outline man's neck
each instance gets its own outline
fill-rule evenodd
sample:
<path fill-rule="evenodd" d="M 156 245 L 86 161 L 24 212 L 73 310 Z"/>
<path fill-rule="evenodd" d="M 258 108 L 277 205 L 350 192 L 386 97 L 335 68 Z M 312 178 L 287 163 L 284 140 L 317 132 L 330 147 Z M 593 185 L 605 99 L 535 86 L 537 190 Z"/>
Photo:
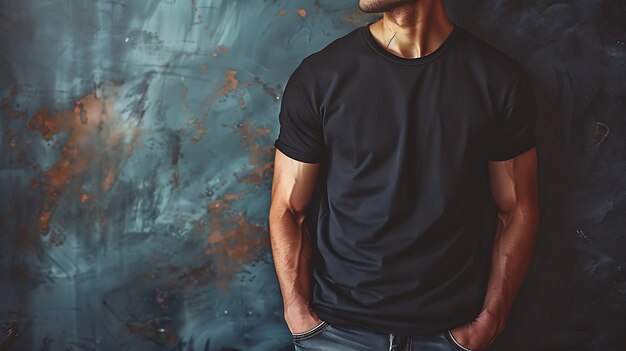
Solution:
<path fill-rule="evenodd" d="M 390 52 L 398 56 L 406 58 L 415 58 L 424 56 L 436 50 L 445 40 L 453 29 L 453 24 L 448 18 L 443 1 L 417 1 L 419 2 L 400 6 L 391 11 L 383 13 L 383 18 L 370 26 L 370 30 L 377 41 Z"/>

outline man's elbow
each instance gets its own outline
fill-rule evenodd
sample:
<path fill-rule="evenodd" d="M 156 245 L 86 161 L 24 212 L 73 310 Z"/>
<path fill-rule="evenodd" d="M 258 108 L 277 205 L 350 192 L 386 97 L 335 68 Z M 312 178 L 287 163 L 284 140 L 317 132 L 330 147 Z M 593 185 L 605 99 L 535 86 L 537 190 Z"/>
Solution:
<path fill-rule="evenodd" d="M 525 225 L 536 230 L 539 224 L 540 218 L 540 213 L 536 202 L 528 201 L 516 201 L 504 206 L 498 206 L 498 218 L 500 222 L 502 222 L 503 227 L 507 227 L 511 222 L 520 223 L 525 223 Z"/>
<path fill-rule="evenodd" d="M 302 223 L 304 219 L 304 209 L 300 209 L 285 202 L 273 202 L 270 207 L 269 214 L 269 218 L 270 224 L 275 221 L 281 221 L 287 218 L 291 218 L 298 223 Z"/>
<path fill-rule="evenodd" d="M 516 205 L 514 210 L 511 215 L 515 217 L 517 221 L 524 223 L 525 225 L 533 231 L 536 231 L 539 225 L 540 217 L 540 213 L 539 208 L 536 202 L 530 201 L 519 201 Z"/>

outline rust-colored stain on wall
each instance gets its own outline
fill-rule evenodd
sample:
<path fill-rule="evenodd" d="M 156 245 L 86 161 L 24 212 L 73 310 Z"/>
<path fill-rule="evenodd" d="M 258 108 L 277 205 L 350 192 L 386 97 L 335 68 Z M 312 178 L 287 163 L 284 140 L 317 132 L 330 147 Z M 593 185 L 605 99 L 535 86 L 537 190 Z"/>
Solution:
<path fill-rule="evenodd" d="M 27 131 L 40 133 L 42 139 L 48 142 L 55 140 L 59 133 L 64 132 L 66 136 L 60 141 L 55 141 L 55 145 L 60 145 L 60 156 L 58 161 L 53 164 L 46 170 L 36 186 L 43 189 L 45 196 L 38 217 L 38 225 L 41 234 L 46 235 L 49 230 L 49 222 L 61 198 L 66 195 L 66 189 L 73 183 L 79 188 L 72 194 L 81 199 L 86 195 L 81 188 L 81 176 L 97 169 L 100 173 L 100 189 L 105 192 L 109 190 L 116 177 L 119 165 L 118 160 L 125 160 L 129 155 L 124 154 L 125 149 L 119 148 L 124 140 L 129 140 L 131 144 L 137 141 L 137 134 L 133 134 L 134 126 L 129 126 L 118 120 L 119 116 L 114 107 L 114 102 L 119 98 L 115 86 L 103 86 L 96 92 L 79 99 L 75 104 L 74 108 L 65 110 L 53 115 L 45 108 L 39 109 L 35 115 L 26 122 Z"/>

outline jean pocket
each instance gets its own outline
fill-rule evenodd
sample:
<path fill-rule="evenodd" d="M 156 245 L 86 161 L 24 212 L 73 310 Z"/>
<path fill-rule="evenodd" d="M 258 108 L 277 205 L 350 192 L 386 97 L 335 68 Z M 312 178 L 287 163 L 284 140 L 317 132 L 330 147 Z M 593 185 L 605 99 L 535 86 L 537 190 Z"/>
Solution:
<path fill-rule="evenodd" d="M 300 341 L 309 339 L 321 333 L 329 326 L 328 322 L 322 320 L 322 321 L 312 328 L 311 329 L 304 332 L 298 333 L 292 333 L 292 336 L 294 340 Z"/>
<path fill-rule="evenodd" d="M 461 351 L 472 351 L 472 350 L 458 343 L 451 333 L 450 329 L 445 329 L 442 333 L 445 339 L 450 345 L 454 350 Z"/>

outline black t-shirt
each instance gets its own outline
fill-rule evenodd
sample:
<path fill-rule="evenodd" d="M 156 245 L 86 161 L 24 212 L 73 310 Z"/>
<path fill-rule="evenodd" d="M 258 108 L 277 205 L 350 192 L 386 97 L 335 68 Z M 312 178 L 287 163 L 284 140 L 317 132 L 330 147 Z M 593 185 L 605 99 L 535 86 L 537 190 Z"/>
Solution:
<path fill-rule="evenodd" d="M 306 163 L 320 163 L 320 178 L 313 208 L 315 227 L 312 233 L 316 259 L 312 273 L 312 307 L 319 317 L 335 325 L 381 332 L 414 335 L 433 333 L 471 322 L 482 310 L 491 264 L 491 250 L 497 225 L 497 214 L 489 184 L 487 160 L 508 160 L 535 146 L 534 130 L 537 109 L 531 84 L 520 63 L 458 25 L 436 51 L 415 59 L 399 57 L 387 51 L 375 41 L 368 24 L 357 28 L 303 59 L 287 81 L 279 113 L 280 131 L 274 145 L 289 157 Z"/>

